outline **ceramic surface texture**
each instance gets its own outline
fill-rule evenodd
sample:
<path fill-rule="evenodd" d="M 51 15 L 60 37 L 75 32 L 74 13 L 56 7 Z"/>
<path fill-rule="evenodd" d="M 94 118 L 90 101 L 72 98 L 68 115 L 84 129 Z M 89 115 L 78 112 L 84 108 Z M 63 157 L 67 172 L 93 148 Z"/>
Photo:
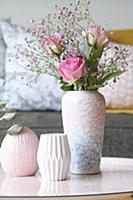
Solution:
<path fill-rule="evenodd" d="M 44 180 L 55 181 L 59 181 L 67 179 L 67 177 L 69 170 L 71 157 L 70 150 L 68 142 L 67 135 L 63 134 L 44 134 L 42 135 L 41 135 L 38 152 L 38 162 L 40 170 L 42 177 Z"/>
<path fill-rule="evenodd" d="M 81 174 L 94 174 L 99 172 L 100 170 L 100 162 L 104 135 L 105 113 L 105 102 L 104 98 L 101 94 L 97 92 L 79 91 L 72 91 L 65 94 L 62 101 L 62 112 L 64 131 L 68 136 L 72 157 L 71 167 L 71 171 L 72 173 Z"/>
<path fill-rule="evenodd" d="M 38 139 L 34 132 L 30 129 L 26 127 L 24 127 L 20 134 L 11 136 L 12 135 L 7 134 L 4 139 L 1 146 L 0 158 L 2 167 L 5 172 L 8 176 L 26 176 L 35 174 L 38 169 L 37 159 Z"/>

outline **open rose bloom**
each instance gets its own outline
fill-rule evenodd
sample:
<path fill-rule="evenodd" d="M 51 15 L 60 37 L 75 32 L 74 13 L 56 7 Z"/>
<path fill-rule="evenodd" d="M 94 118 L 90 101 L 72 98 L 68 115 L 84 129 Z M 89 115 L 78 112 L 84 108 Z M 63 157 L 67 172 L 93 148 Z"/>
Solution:
<path fill-rule="evenodd" d="M 33 20 L 31 28 L 28 29 L 30 37 L 26 41 L 26 43 L 24 47 L 23 56 L 28 57 L 27 62 L 27 69 L 31 69 L 31 70 L 36 72 L 38 77 L 41 74 L 45 73 L 55 77 L 60 81 L 61 88 L 65 90 L 96 90 L 100 87 L 102 87 L 107 84 L 110 79 L 116 79 L 116 77 L 122 74 L 127 68 L 127 64 L 126 57 L 128 57 L 128 52 L 124 49 L 118 47 L 109 47 L 110 40 L 107 35 L 105 30 L 99 26 L 97 26 L 93 23 L 88 14 L 90 1 L 86 0 L 78 0 L 76 4 L 71 4 L 69 8 L 65 7 L 66 6 L 60 7 L 56 6 L 55 12 L 50 14 L 44 19 L 38 22 Z M 113 57 L 106 57 L 107 53 L 111 48 L 113 48 L 114 53 Z M 19 56 L 22 57 L 22 54 Z"/>
<path fill-rule="evenodd" d="M 72 84 L 78 80 L 82 77 L 86 76 L 88 73 L 86 64 L 84 59 L 78 58 L 80 57 L 74 58 L 70 57 L 72 58 L 66 59 L 68 60 L 63 60 L 59 65 L 58 69 L 59 73 L 63 79 L 63 81 L 67 83 Z"/>

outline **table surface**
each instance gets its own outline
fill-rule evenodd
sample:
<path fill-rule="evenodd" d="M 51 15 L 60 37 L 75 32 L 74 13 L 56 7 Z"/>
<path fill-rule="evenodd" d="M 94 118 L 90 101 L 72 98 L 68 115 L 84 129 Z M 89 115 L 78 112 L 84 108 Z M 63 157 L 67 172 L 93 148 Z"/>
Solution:
<path fill-rule="evenodd" d="M 76 175 L 70 174 L 67 179 L 69 180 L 56 182 L 44 181 L 41 179 L 39 171 L 36 176 L 24 177 L 7 177 L 4 173 L 0 167 L 0 197 L 9 197 L 7 196 L 14 197 L 39 197 L 44 199 L 48 199 L 52 197 L 59 199 L 61 198 L 64 199 L 74 199 L 74 196 L 77 200 L 80 196 L 80 199 L 86 199 L 86 197 L 96 197 L 104 195 L 104 196 L 113 195 L 120 195 L 133 196 L 133 159 L 123 158 L 102 158 L 101 165 L 101 173 L 96 175 Z"/>

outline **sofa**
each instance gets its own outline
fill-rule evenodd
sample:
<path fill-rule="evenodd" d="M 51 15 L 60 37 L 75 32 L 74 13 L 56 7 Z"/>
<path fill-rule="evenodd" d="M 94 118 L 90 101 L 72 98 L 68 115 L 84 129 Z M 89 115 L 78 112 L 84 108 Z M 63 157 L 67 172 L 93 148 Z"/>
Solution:
<path fill-rule="evenodd" d="M 105 135 L 103 147 L 103 156 L 116 157 L 128 157 L 133 158 L 133 115 L 131 114 L 127 114 L 123 113 L 119 114 L 112 114 L 106 113 Z M 18 112 L 18 116 L 17 120 L 19 121 L 20 120 L 25 122 L 25 125 L 34 130 L 38 137 L 42 134 L 49 133 L 59 133 L 63 132 L 63 127 L 62 123 L 61 112 L 49 111 L 28 111 L 30 112 L 24 111 L 26 112 Z M 7 123 L 1 121 L 0 126 L 0 145 L 6 133 Z"/>

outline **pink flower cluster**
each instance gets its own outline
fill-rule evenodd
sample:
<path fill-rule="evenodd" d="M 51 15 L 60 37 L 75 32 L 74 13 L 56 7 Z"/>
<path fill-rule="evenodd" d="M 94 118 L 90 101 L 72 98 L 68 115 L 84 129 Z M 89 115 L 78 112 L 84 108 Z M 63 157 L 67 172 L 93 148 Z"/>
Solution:
<path fill-rule="evenodd" d="M 31 36 L 28 41 L 26 38 L 26 45 L 25 50 L 23 54 L 27 59 L 27 69 L 33 71 L 37 74 L 37 78 L 41 74 L 45 73 L 55 77 L 60 81 L 61 88 L 66 91 L 73 90 L 96 90 L 100 87 L 102 87 L 107 84 L 110 79 L 115 79 L 125 71 L 125 66 L 127 66 L 127 58 L 128 53 L 124 49 L 116 47 L 112 49 L 114 53 L 112 57 L 108 56 L 108 50 L 109 52 L 111 47 L 109 44 L 110 41 L 106 32 L 102 27 L 96 26 L 94 22 L 90 18 L 89 14 L 89 10 L 90 0 L 78 0 L 75 4 L 71 3 L 69 7 L 61 6 L 63 7 L 55 6 L 56 10 L 41 20 L 37 21 L 33 19 L 31 26 L 28 30 Z M 20 60 L 22 57 L 20 55 Z"/>
<path fill-rule="evenodd" d="M 69 57 L 68 59 L 64 60 L 62 60 L 58 67 L 58 71 L 64 82 L 67 83 L 72 84 L 81 78 L 85 76 L 87 76 L 88 72 L 86 61 L 85 59 L 78 57 Z M 89 44 L 93 46 L 94 45 L 96 44 L 98 48 L 103 48 L 107 46 L 109 42 L 109 40 L 104 30 L 103 30 L 99 27 L 95 27 L 92 27 L 85 32 L 83 36 L 87 38 Z M 45 48 L 49 54 L 54 54 L 52 53 L 58 54 L 60 55 L 63 51 L 64 49 L 61 39 L 58 38 L 54 36 L 51 36 L 44 40 L 42 44 Z"/>

